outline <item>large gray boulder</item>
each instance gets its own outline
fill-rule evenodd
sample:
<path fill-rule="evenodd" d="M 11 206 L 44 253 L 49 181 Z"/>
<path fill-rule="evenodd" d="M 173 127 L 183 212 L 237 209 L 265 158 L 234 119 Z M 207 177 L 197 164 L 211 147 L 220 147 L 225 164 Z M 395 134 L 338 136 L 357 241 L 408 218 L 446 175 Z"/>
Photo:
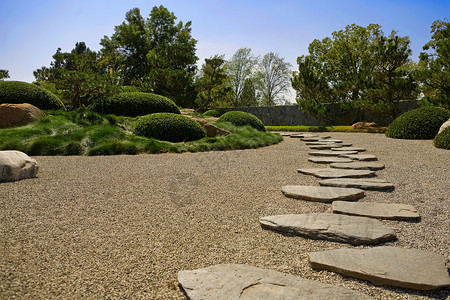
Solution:
<path fill-rule="evenodd" d="M 442 124 L 442 125 L 439 130 L 438 134 L 445 130 L 447 127 L 450 127 L 450 119 L 448 120 Z"/>
<path fill-rule="evenodd" d="M 188 298 L 193 300 L 202 299 L 228 300 L 241 299 L 253 299 L 257 300 L 262 299 L 306 299 L 373 299 L 364 294 L 341 287 L 325 284 L 272 270 L 264 269 L 246 265 L 236 264 L 222 264 L 194 270 L 186 270 L 178 272 L 178 280 Z"/>
<path fill-rule="evenodd" d="M 39 167 L 36 161 L 23 152 L 10 150 L 11 151 L 0 151 L 0 182 L 7 182 L 14 181 L 31 178 L 35 177 L 38 171 Z"/>

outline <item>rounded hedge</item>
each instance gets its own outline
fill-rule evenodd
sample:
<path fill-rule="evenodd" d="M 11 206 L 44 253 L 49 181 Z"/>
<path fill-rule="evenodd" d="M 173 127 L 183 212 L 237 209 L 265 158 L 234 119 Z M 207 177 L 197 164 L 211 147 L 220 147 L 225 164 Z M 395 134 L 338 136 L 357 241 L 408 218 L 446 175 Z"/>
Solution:
<path fill-rule="evenodd" d="M 403 139 L 433 139 L 438 132 L 441 125 L 450 118 L 450 111 L 437 107 L 422 107 L 410 111 L 403 114 L 394 120 L 389 126 L 385 133 L 387 137 Z"/>
<path fill-rule="evenodd" d="M 194 141 L 206 137 L 206 133 L 204 129 L 200 124 L 186 116 L 170 113 L 156 113 L 148 115 L 142 117 L 138 120 L 134 130 L 135 134 L 149 138 L 156 138 L 154 139 L 173 142 Z"/>
<path fill-rule="evenodd" d="M 221 116 L 227 112 L 227 110 L 223 109 L 210 109 L 212 110 L 208 110 L 202 114 L 204 115 L 202 116 L 209 117 L 217 117 L 217 118 Z"/>
<path fill-rule="evenodd" d="M 218 122 L 227 122 L 231 123 L 236 126 L 244 126 L 248 125 L 260 131 L 261 131 L 265 132 L 266 130 L 263 123 L 257 117 L 252 114 L 240 111 L 231 111 L 222 115 L 217 121 Z"/>
<path fill-rule="evenodd" d="M 110 114 L 133 117 L 156 113 L 167 112 L 169 113 L 180 114 L 180 110 L 173 101 L 165 97 L 151 93 L 133 92 L 125 92 L 109 97 L 103 97 L 96 100 L 90 105 L 89 109 L 104 114 Z"/>
<path fill-rule="evenodd" d="M 443 149 L 450 150 L 450 127 L 447 127 L 440 133 L 436 135 L 433 142 L 435 146 L 435 147 Z"/>
<path fill-rule="evenodd" d="M 62 101 L 56 96 L 50 92 L 34 84 L 18 81 L 0 81 L 0 104 L 5 103 L 10 103 L 14 104 L 27 103 L 31 104 L 41 109 L 61 109 L 65 110 L 65 107 Z"/>

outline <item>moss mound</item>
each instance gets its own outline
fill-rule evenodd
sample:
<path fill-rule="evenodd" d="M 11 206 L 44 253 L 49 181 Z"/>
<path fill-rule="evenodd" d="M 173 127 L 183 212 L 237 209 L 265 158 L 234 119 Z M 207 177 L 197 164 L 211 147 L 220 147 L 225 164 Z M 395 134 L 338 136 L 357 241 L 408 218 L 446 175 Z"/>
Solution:
<path fill-rule="evenodd" d="M 160 140 L 174 142 L 194 141 L 206 137 L 206 133 L 202 126 L 188 117 L 177 114 L 169 113 L 155 113 L 141 117 L 137 122 L 135 129 L 135 134 L 149 138 L 153 138 Z"/>
<path fill-rule="evenodd" d="M 244 112 L 238 111 L 231 111 L 222 115 L 217 121 L 218 123 L 223 122 L 227 122 L 231 123 L 236 126 L 244 126 L 248 125 L 260 131 L 261 131 L 265 132 L 266 130 L 263 123 L 257 117 L 252 114 Z"/>
<path fill-rule="evenodd" d="M 61 109 L 65 110 L 65 106 L 60 99 L 50 92 L 36 85 L 24 82 L 18 81 L 0 81 L 0 104 L 5 103 L 11 103 L 16 104 L 25 103 L 29 103 L 41 109 Z"/>
<path fill-rule="evenodd" d="M 227 110 L 221 109 L 212 109 L 203 113 L 203 116 L 208 117 L 217 117 L 217 118 L 221 116 L 227 112 Z"/>
<path fill-rule="evenodd" d="M 450 118 L 450 111 L 437 107 L 422 107 L 410 111 L 403 114 L 393 121 L 389 126 L 385 134 L 387 137 L 403 139 L 433 139 L 438 132 L 441 125 Z"/>
<path fill-rule="evenodd" d="M 165 112 L 169 113 L 180 114 L 180 110 L 173 101 L 165 97 L 156 94 L 137 92 L 125 92 L 109 97 L 103 97 L 94 101 L 88 109 L 104 114 L 111 114 L 132 117 Z"/>
<path fill-rule="evenodd" d="M 448 127 L 445 129 L 440 133 L 436 135 L 433 142 L 435 146 L 435 147 L 443 149 L 450 150 L 450 127 Z"/>

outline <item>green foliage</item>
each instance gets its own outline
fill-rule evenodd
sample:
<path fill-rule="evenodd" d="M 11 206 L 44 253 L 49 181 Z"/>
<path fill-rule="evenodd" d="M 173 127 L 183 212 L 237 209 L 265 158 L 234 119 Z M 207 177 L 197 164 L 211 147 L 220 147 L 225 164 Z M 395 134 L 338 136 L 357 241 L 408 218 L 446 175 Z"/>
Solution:
<path fill-rule="evenodd" d="M 64 104 L 61 101 L 61 100 L 51 93 L 46 90 L 39 87 L 33 84 L 17 81 L 0 81 L 0 103 L 12 103 L 16 104 L 23 103 L 29 103 L 41 109 L 61 109 L 65 110 Z"/>
<path fill-rule="evenodd" d="M 217 118 L 221 116 L 228 111 L 224 109 L 212 109 L 203 113 L 203 116 L 206 117 L 217 117 Z"/>
<path fill-rule="evenodd" d="M 387 137 L 403 139 L 433 139 L 436 135 L 441 125 L 450 118 L 450 111 L 437 107 L 422 107 L 410 111 L 403 114 L 393 121 L 389 126 L 386 132 Z"/>
<path fill-rule="evenodd" d="M 136 134 L 144 137 L 173 142 L 181 142 L 198 140 L 202 138 L 206 137 L 206 133 L 202 126 L 197 122 L 188 117 L 177 114 L 167 113 L 156 113 L 139 118 L 134 131 Z"/>
<path fill-rule="evenodd" d="M 222 115 L 217 121 L 217 123 L 224 122 L 228 122 L 236 126 L 246 126 L 248 125 L 256 129 L 264 132 L 266 130 L 263 123 L 257 117 L 252 114 L 240 111 L 231 111 Z"/>
<path fill-rule="evenodd" d="M 10 78 L 9 73 L 9 71 L 7 70 L 0 69 L 0 81 L 1 81 L 7 78 Z"/>
<path fill-rule="evenodd" d="M 435 147 L 443 149 L 450 150 L 450 127 L 448 127 L 440 133 L 435 136 L 433 144 L 434 142 Z"/>
<path fill-rule="evenodd" d="M 136 92 L 132 92 L 128 93 L 122 93 L 109 97 L 103 97 L 96 100 L 89 108 L 94 111 L 104 114 L 112 114 L 133 117 L 155 113 L 166 112 L 180 114 L 180 111 L 173 101 L 165 97 L 156 94 Z"/>
<path fill-rule="evenodd" d="M 387 128 L 385 127 L 373 127 L 357 129 L 354 129 L 350 126 L 265 126 L 266 130 L 270 131 L 291 132 L 355 132 L 378 133 L 384 133 Z"/>

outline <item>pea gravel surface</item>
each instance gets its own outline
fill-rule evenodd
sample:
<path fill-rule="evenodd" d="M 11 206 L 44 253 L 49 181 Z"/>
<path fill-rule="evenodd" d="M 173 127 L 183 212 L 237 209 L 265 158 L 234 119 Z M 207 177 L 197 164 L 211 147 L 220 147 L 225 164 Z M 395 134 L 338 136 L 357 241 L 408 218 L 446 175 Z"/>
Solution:
<path fill-rule="evenodd" d="M 310 202 L 284 197 L 280 190 L 283 185 L 318 185 L 319 178 L 297 173 L 296 169 L 322 167 L 307 161 L 309 149 L 302 140 L 286 137 L 280 144 L 258 149 L 236 151 L 155 155 L 79 157 L 34 157 L 41 166 L 37 178 L 8 183 L 0 183 L 0 299 L 186 299 L 177 281 L 177 271 L 195 269 L 223 263 L 236 263 L 271 269 L 355 290 L 380 299 L 445 299 L 449 297 L 449 288 L 428 292 L 378 286 L 327 271 L 315 271 L 310 268 L 307 253 L 344 247 L 361 248 L 339 243 L 310 239 L 264 230 L 259 225 L 259 217 L 279 214 L 331 212 L 331 204 Z M 412 204 L 422 216 L 421 221 L 381 221 L 395 230 L 399 239 L 386 245 L 434 251 L 445 256 L 449 268 L 450 189 L 450 151 L 435 148 L 430 140 L 400 140 L 387 138 L 382 134 L 348 133 L 333 133 L 331 137 L 367 149 L 366 153 L 376 155 L 386 168 L 377 172 L 378 177 L 394 182 L 395 190 L 390 192 L 366 191 L 366 196 L 359 202 L 379 202 Z"/>

